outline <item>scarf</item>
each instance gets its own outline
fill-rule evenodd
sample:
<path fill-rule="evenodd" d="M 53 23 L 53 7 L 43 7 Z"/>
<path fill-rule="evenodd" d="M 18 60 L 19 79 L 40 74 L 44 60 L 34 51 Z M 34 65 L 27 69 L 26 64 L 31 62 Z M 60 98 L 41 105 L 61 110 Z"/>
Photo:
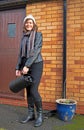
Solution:
<path fill-rule="evenodd" d="M 34 47 L 34 43 L 36 31 L 28 31 L 28 32 L 23 34 L 23 37 L 21 43 L 21 57 L 24 57 L 29 58 L 29 56 L 33 56 Z"/>

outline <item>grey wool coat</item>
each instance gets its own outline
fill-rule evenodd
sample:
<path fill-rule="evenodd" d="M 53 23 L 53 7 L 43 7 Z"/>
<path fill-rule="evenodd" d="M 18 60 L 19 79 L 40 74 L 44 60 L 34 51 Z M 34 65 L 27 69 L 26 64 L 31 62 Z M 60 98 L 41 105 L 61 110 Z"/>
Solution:
<path fill-rule="evenodd" d="M 32 67 L 30 66 L 34 63 L 37 63 L 43 61 L 43 59 L 41 53 L 42 46 L 43 40 L 42 33 L 40 32 L 36 32 L 34 46 L 33 51 L 33 55 L 29 54 L 31 55 L 27 58 L 25 56 L 26 60 L 25 65 L 23 65 L 29 67 L 27 68 Z M 20 50 L 17 63 L 16 68 L 16 70 L 20 70 L 22 63 L 23 56 L 22 58 L 21 55 L 21 47 L 20 45 Z"/>

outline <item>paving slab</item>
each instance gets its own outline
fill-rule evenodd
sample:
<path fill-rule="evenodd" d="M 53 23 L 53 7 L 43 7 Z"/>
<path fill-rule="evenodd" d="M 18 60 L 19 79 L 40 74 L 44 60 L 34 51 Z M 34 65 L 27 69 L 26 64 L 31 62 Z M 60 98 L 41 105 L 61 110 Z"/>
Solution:
<path fill-rule="evenodd" d="M 68 122 L 65 122 L 59 119 L 57 115 L 54 114 L 53 116 L 49 117 L 47 117 L 45 113 L 49 113 L 47 111 L 43 111 L 44 113 L 44 118 L 45 118 L 42 126 L 38 127 L 34 127 L 34 121 L 31 121 L 26 124 L 21 124 L 19 121 L 24 117 L 27 115 L 27 108 L 25 107 L 19 107 L 15 106 L 7 105 L 0 104 L 0 130 L 64 130 L 62 127 L 65 125 L 69 124 L 73 124 L 73 121 L 72 120 Z M 75 128 L 74 130 L 76 130 Z"/>

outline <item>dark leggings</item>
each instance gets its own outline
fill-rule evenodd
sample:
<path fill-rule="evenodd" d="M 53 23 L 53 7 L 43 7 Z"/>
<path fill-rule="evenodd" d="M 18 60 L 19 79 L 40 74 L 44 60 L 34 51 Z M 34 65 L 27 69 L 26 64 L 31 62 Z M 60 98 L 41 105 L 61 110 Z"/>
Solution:
<path fill-rule="evenodd" d="M 35 102 L 41 101 L 41 97 L 38 91 L 38 89 L 41 78 L 43 70 L 43 60 L 42 62 L 36 63 L 33 64 L 30 68 L 30 73 L 34 80 L 34 84 L 31 86 L 29 86 L 25 89 L 27 89 L 27 99 L 28 103 L 32 103 L 33 104 Z"/>

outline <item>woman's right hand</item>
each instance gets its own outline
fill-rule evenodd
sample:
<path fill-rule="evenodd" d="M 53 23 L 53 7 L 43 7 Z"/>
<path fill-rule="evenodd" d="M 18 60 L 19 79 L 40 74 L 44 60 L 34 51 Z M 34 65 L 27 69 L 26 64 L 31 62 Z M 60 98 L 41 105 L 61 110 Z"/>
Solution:
<path fill-rule="evenodd" d="M 16 75 L 17 77 L 21 76 L 21 71 L 20 70 L 16 70 Z"/>

